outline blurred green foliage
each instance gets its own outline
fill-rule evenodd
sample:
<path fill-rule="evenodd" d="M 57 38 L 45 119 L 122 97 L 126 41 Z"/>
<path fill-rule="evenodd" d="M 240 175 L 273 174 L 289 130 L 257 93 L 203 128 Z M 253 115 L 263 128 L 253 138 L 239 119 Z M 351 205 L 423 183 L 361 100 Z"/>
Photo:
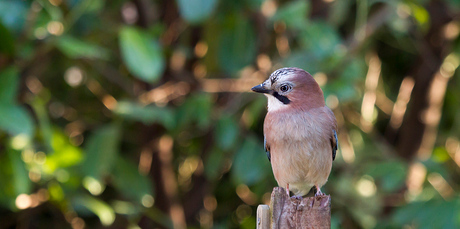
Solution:
<path fill-rule="evenodd" d="M 460 63 L 460 5 L 458 1 L 416 0 L 379 1 L 371 0 L 234 0 L 180 0 L 172 1 L 150 0 L 0 0 L 0 218 L 2 228 L 254 228 L 256 205 L 269 202 L 271 190 L 276 184 L 263 149 L 262 127 L 267 99 L 248 90 L 263 81 L 272 71 L 284 66 L 300 67 L 310 72 L 322 87 L 328 105 L 333 109 L 339 124 L 339 152 L 324 191 L 332 196 L 332 228 L 460 228 L 460 222 L 460 138 L 460 84 L 456 70 Z"/>

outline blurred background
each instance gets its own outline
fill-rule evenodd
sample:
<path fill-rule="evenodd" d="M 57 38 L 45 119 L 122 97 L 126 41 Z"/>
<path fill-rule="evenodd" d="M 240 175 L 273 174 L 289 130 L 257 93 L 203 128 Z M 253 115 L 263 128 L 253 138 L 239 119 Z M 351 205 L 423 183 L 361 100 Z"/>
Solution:
<path fill-rule="evenodd" d="M 322 191 L 332 196 L 332 228 L 460 228 L 460 108 L 460 82 L 456 70 L 460 63 L 460 1 L 424 0 L 174 0 L 0 0 L 0 228 L 255 228 L 255 212 L 258 204 L 268 203 L 272 189 L 276 184 L 263 148 L 262 124 L 266 111 L 266 97 L 249 91 L 251 87 L 260 83 L 274 70 L 287 66 L 300 67 L 310 72 L 324 91 L 327 105 L 334 111 L 338 121 L 339 152 L 330 177 Z"/>

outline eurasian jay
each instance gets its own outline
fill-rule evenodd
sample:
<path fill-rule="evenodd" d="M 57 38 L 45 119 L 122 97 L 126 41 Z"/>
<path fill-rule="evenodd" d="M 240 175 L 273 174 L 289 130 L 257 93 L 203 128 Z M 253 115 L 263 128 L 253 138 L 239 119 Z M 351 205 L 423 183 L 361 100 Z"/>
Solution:
<path fill-rule="evenodd" d="M 307 194 L 313 186 L 316 186 L 316 195 L 324 195 L 320 189 L 326 182 L 331 171 L 332 163 L 335 158 L 337 147 L 336 119 L 333 113 L 325 104 L 323 92 L 312 76 L 300 68 L 279 68 L 271 74 L 269 78 L 261 84 L 253 87 L 252 91 L 265 94 L 268 99 L 268 111 L 264 121 L 264 147 L 273 170 L 274 176 L 279 186 L 285 188 L 289 197 L 289 191 L 293 192 L 294 196 L 299 198 Z"/>

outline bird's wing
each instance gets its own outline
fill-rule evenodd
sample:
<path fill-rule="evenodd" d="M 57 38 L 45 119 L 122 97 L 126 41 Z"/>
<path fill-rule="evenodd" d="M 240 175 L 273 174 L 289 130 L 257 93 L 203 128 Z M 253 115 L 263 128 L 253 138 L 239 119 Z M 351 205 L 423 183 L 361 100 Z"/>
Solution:
<path fill-rule="evenodd" d="M 336 152 L 338 148 L 338 143 L 337 134 L 336 130 L 333 130 L 333 136 L 331 138 L 332 154 L 332 160 L 334 161 L 336 156 Z"/>
<path fill-rule="evenodd" d="M 270 147 L 269 146 L 267 143 L 266 137 L 264 135 L 264 148 L 269 161 L 271 161 Z"/>
<path fill-rule="evenodd" d="M 337 122 L 334 114 L 326 105 L 324 108 L 327 115 L 330 118 L 332 130 L 331 137 L 330 142 L 331 140 L 332 152 L 332 159 L 334 162 L 336 155 L 336 153 L 338 148 L 338 144 L 337 131 L 336 133 L 337 127 Z"/>

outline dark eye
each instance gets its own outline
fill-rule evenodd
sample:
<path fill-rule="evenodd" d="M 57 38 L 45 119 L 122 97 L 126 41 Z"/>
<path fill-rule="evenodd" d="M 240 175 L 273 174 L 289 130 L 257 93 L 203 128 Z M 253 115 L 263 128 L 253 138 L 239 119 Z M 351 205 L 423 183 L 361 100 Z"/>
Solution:
<path fill-rule="evenodd" d="M 280 88 L 280 89 L 282 92 L 286 92 L 292 88 L 288 85 L 282 85 Z"/>

